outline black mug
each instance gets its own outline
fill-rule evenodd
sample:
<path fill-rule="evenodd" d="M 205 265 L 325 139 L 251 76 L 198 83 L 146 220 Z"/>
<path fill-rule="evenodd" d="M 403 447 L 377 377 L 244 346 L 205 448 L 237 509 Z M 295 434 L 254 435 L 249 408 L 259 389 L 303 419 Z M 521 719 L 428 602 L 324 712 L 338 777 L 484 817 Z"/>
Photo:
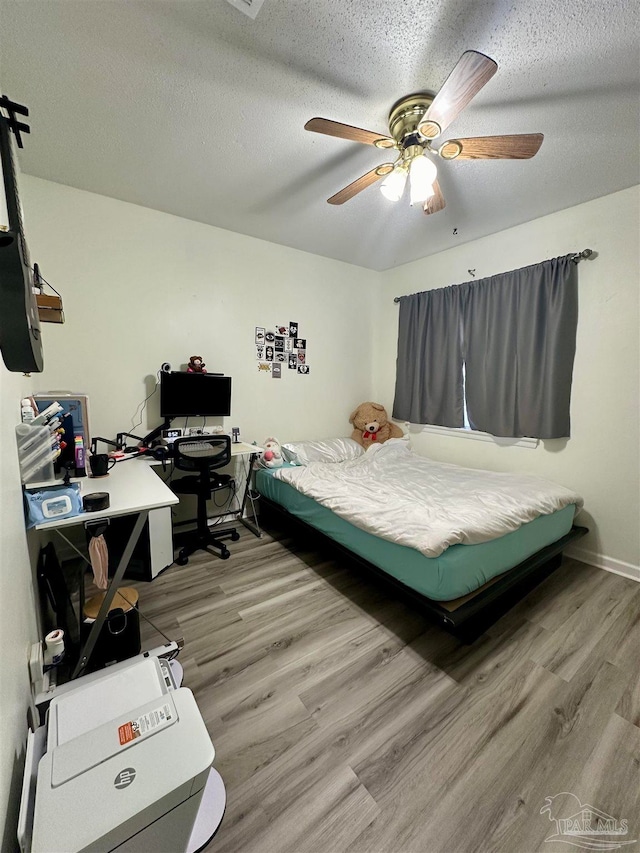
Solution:
<path fill-rule="evenodd" d="M 102 477 L 107 475 L 109 470 L 116 464 L 116 460 L 109 457 L 108 454 L 93 454 L 88 457 L 89 467 L 92 477 Z"/>

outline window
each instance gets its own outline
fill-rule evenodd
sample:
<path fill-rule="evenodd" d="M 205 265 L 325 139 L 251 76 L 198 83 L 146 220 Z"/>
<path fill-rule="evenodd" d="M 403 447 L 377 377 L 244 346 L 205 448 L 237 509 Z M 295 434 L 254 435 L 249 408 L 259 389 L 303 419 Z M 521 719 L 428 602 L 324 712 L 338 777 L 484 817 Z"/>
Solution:
<path fill-rule="evenodd" d="M 414 294 L 400 299 L 397 371 L 393 416 L 401 420 L 461 429 L 468 427 L 499 437 L 559 438 L 570 435 L 569 405 L 577 323 L 577 275 L 571 254 L 536 265 L 478 281 Z"/>

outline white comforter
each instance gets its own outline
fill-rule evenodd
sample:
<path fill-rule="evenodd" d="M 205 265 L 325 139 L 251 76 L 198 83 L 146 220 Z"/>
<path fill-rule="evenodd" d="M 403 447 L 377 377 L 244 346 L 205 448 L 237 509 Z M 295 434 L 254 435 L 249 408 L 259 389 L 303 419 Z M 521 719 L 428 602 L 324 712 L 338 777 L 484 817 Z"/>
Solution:
<path fill-rule="evenodd" d="M 279 469 L 273 476 L 288 483 L 358 527 L 387 540 L 417 549 L 427 557 L 436 557 L 454 543 L 476 544 L 492 540 L 515 530 L 525 523 L 573 504 L 580 508 L 583 502 L 580 496 L 561 486 L 530 475 L 500 473 L 466 468 L 434 461 L 414 453 L 405 439 L 392 439 L 380 445 L 372 445 L 364 455 L 354 460 L 335 464 L 315 462 L 306 467 Z"/>

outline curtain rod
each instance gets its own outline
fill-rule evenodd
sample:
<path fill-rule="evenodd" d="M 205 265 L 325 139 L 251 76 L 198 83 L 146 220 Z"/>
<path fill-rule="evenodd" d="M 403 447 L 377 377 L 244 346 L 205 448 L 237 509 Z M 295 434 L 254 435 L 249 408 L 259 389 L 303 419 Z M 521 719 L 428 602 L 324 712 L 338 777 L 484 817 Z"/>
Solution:
<path fill-rule="evenodd" d="M 594 255 L 594 250 L 587 248 L 580 252 L 573 254 L 571 258 L 572 261 L 577 264 L 583 259 L 587 259 Z M 399 303 L 401 297 L 394 297 L 394 303 Z"/>

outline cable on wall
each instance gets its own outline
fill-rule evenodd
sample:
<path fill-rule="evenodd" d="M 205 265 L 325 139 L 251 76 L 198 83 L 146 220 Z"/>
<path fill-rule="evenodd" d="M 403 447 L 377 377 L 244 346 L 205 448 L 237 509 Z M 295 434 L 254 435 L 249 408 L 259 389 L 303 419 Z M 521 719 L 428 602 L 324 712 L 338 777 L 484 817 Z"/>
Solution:
<path fill-rule="evenodd" d="M 144 412 L 148 401 L 157 391 L 159 387 L 161 368 L 156 375 L 156 384 L 154 388 L 146 398 L 140 403 L 138 405 L 131 419 L 131 425 L 130 429 L 134 430 L 141 425 Z M 135 417 L 140 419 L 134 424 Z"/>

